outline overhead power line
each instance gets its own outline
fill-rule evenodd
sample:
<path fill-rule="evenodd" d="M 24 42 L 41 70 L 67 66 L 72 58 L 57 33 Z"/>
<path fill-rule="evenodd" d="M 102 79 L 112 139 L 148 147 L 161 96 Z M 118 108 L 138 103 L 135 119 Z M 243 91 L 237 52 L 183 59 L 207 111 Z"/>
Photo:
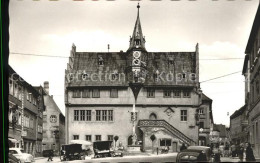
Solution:
<path fill-rule="evenodd" d="M 207 82 L 213 80 L 214 80 L 228 76 L 238 73 L 241 73 L 241 71 L 236 71 L 238 72 L 235 72 L 224 75 L 210 79 L 202 81 L 199 83 Z"/>
<path fill-rule="evenodd" d="M 41 57 L 45 57 L 60 58 L 70 58 L 65 56 L 49 55 L 36 54 L 22 53 L 14 52 L 10 52 L 10 54 L 19 55 L 25 55 L 32 56 Z M 240 60 L 245 58 L 202 58 L 198 60 L 208 60 L 206 61 L 213 60 L 211 61 L 220 60 Z"/>

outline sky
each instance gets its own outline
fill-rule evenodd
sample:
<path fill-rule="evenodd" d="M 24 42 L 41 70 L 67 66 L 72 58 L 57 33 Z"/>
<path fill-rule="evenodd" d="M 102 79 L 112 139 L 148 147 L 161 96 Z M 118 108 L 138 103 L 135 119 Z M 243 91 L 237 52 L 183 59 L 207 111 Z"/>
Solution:
<path fill-rule="evenodd" d="M 64 0 L 54 1 L 41 0 L 37 1 L 29 0 L 10 0 L 9 9 L 10 22 L 9 31 L 10 40 L 9 45 L 10 50 L 9 63 L 17 73 L 21 76 L 29 83 L 35 86 L 43 85 L 43 81 L 49 81 L 50 85 L 50 93 L 64 114 L 65 113 L 64 96 L 64 81 L 65 71 L 72 44 L 75 44 L 78 52 L 107 52 L 107 44 L 110 44 L 110 52 L 127 51 L 129 44 L 129 36 L 132 34 L 137 15 L 137 2 L 128 0 L 104 1 L 106 0 L 94 1 L 87 0 L 83 1 Z M 259 0 L 250 0 L 252 1 L 240 0 L 233 1 L 221 0 L 217 1 L 207 0 L 187 1 L 189 0 L 173 1 L 168 0 L 156 1 L 152 1 L 144 0 L 140 2 L 140 16 L 143 33 L 146 39 L 146 49 L 150 52 L 171 52 L 194 51 L 196 43 L 199 43 L 200 73 L 200 80 L 203 93 L 210 97 L 213 101 L 212 107 L 213 111 L 214 123 L 229 125 L 229 116 L 236 110 L 243 106 L 245 102 L 244 91 L 244 78 L 242 74 L 244 53 L 253 22 L 259 2 Z M 214 80 L 206 81 L 206 80 L 235 72 L 239 72 L 238 73 Z M 46 56 L 22 55 L 16 53 L 43 55 Z M 46 57 L 48 56 L 62 56 L 60 57 Z M 227 58 L 237 58 L 235 59 L 225 59 Z"/>

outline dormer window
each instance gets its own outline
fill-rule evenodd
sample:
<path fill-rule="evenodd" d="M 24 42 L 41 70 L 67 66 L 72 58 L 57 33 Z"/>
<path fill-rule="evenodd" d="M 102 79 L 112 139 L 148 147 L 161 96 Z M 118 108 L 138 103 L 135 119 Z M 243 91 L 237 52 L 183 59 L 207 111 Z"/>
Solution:
<path fill-rule="evenodd" d="M 98 65 L 104 65 L 104 61 L 102 56 L 99 56 L 98 59 Z"/>
<path fill-rule="evenodd" d="M 154 80 L 157 81 L 159 80 L 159 71 L 157 69 L 154 75 Z"/>
<path fill-rule="evenodd" d="M 89 76 L 86 72 L 83 72 L 81 76 L 82 78 L 82 80 L 86 80 Z"/>

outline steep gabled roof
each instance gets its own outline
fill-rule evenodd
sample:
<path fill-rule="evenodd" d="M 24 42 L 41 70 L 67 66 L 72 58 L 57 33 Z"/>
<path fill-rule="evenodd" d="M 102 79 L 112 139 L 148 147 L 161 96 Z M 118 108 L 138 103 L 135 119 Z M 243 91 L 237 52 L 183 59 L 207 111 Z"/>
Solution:
<path fill-rule="evenodd" d="M 202 94 L 202 100 L 205 101 L 214 101 L 208 97 L 203 93 Z"/>
<path fill-rule="evenodd" d="M 246 103 L 244 106 L 243 106 L 239 109 L 234 112 L 230 117 L 230 119 L 233 119 L 243 114 L 247 107 Z"/>

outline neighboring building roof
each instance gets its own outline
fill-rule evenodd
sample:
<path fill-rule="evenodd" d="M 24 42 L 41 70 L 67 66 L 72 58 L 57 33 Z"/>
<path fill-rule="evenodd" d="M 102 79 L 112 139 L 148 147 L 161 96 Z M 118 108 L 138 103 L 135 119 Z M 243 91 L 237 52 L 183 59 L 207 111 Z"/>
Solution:
<path fill-rule="evenodd" d="M 203 93 L 202 94 L 202 100 L 205 101 L 214 101 L 208 97 Z"/>
<path fill-rule="evenodd" d="M 253 46 L 254 40 L 256 36 L 258 29 L 259 31 L 260 19 L 260 1 L 258 7 L 256 14 L 252 27 L 248 41 L 246 48 L 245 53 L 248 54 L 250 53 Z"/>
<path fill-rule="evenodd" d="M 219 131 L 219 136 L 222 137 L 226 137 L 227 136 L 226 127 L 225 125 L 219 124 L 214 124 L 213 127 L 214 132 L 215 131 Z"/>
<path fill-rule="evenodd" d="M 9 75 L 12 74 L 17 74 L 13 76 L 17 79 L 17 82 L 21 83 L 24 87 L 31 91 L 32 94 L 33 92 L 33 94 L 38 96 L 40 95 L 38 91 L 30 84 L 27 82 L 17 73 L 16 72 L 9 64 Z"/>
<path fill-rule="evenodd" d="M 53 107 L 56 111 L 60 112 L 60 115 L 64 117 L 65 117 L 57 105 L 53 98 L 53 96 L 48 95 L 44 95 L 44 99 L 46 107 L 50 104 L 48 103 L 52 103 L 54 107 Z M 46 110 L 47 112 L 49 111 L 47 110 Z"/>
<path fill-rule="evenodd" d="M 230 117 L 230 119 L 233 119 L 243 114 L 245 111 L 247 107 L 246 103 L 245 105 L 240 108 L 240 109 L 235 111 Z"/>

